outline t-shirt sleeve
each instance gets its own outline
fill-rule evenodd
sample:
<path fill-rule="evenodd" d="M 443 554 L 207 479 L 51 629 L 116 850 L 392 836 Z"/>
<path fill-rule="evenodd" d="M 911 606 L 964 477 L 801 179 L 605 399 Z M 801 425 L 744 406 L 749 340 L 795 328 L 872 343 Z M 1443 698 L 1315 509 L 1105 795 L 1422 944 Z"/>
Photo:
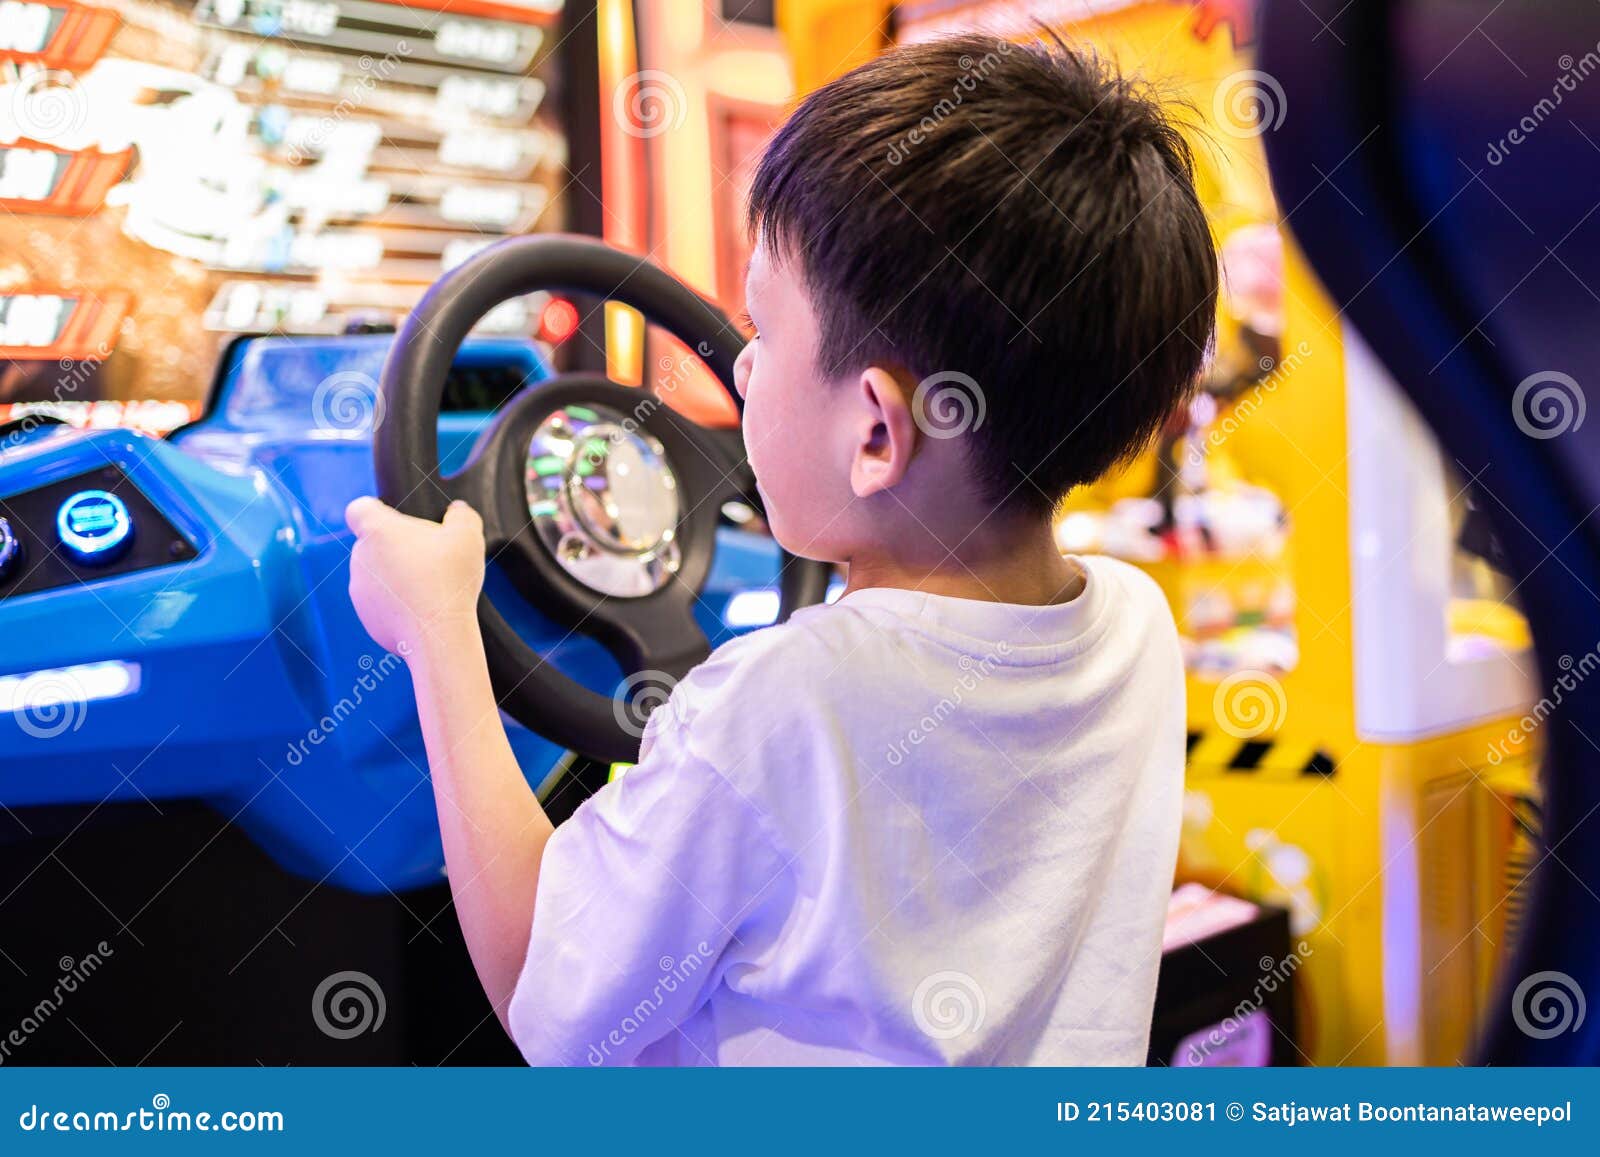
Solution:
<path fill-rule="evenodd" d="M 528 953 L 509 1010 L 510 1033 L 531 1065 L 626 1064 L 695 1014 L 742 949 L 740 933 L 789 868 L 774 846 L 761 813 L 713 767 L 692 752 L 668 704 L 653 715 L 638 765 L 587 801 L 551 837 L 543 857 Z"/>

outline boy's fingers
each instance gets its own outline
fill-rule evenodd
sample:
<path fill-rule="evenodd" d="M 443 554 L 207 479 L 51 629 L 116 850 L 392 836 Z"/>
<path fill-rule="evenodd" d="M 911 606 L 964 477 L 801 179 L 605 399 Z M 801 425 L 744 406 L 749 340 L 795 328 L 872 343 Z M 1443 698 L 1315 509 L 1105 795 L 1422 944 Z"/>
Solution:
<path fill-rule="evenodd" d="M 352 500 L 345 509 L 346 523 L 359 539 L 391 523 L 426 522 L 401 513 L 374 497 L 364 496 Z M 482 519 L 468 503 L 458 500 L 449 505 L 441 522 L 446 529 L 467 530 L 478 534 L 482 534 Z"/>
<path fill-rule="evenodd" d="M 451 503 L 445 513 L 442 523 L 446 528 L 471 531 L 476 534 L 481 534 L 483 529 L 482 517 L 465 501 L 457 500 Z"/>
<path fill-rule="evenodd" d="M 351 501 L 346 507 L 345 514 L 347 525 L 360 538 L 375 529 L 387 515 L 394 512 L 376 497 L 362 496 Z"/>

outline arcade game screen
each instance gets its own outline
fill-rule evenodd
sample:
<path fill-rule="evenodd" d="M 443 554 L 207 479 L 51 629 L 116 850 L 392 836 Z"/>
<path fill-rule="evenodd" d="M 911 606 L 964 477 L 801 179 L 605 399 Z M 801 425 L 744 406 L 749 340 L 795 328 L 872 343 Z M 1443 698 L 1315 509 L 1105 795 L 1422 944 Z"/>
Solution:
<path fill-rule="evenodd" d="M 432 7 L 382 0 L 116 0 L 108 2 L 8 0 L 0 6 L 0 420 L 43 411 L 75 425 L 124 425 L 164 433 L 199 414 L 223 343 L 238 334 L 329 334 L 392 326 L 442 273 L 503 236 L 563 228 L 566 139 L 553 111 L 562 81 L 556 54 L 563 0 L 515 0 L 490 7 L 464 2 Z M 479 326 L 484 333 L 538 336 L 546 296 L 508 301 Z"/>

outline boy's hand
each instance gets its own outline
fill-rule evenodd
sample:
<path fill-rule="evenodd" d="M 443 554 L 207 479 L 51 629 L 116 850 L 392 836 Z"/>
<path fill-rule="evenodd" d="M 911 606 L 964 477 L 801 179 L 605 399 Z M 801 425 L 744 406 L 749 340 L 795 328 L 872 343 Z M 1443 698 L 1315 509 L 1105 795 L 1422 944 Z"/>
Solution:
<path fill-rule="evenodd" d="M 452 502 L 440 524 L 403 514 L 372 497 L 360 497 L 348 504 L 345 520 L 358 539 L 351 560 L 350 592 L 358 617 L 375 642 L 392 653 L 407 655 L 419 648 L 430 634 L 474 620 L 485 571 L 485 546 L 481 516 L 463 501 Z"/>

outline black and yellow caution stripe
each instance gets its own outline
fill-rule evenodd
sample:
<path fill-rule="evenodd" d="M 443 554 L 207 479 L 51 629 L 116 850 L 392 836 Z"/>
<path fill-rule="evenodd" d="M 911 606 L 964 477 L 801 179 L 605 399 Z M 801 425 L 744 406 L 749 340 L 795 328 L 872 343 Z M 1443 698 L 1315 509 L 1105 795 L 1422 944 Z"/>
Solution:
<path fill-rule="evenodd" d="M 1507 957 L 1519 941 L 1526 914 L 1530 876 L 1542 858 L 1542 808 L 1532 795 L 1517 793 L 1502 797 L 1512 813 L 1513 827 L 1503 866 L 1504 930 L 1501 949 L 1502 959 Z"/>
<path fill-rule="evenodd" d="M 1241 739 L 1220 731 L 1210 732 L 1190 731 L 1187 736 L 1187 756 L 1190 780 L 1211 775 L 1248 774 L 1271 780 L 1297 780 L 1303 777 L 1328 778 L 1336 773 L 1336 761 L 1315 743 L 1273 739 Z"/>

